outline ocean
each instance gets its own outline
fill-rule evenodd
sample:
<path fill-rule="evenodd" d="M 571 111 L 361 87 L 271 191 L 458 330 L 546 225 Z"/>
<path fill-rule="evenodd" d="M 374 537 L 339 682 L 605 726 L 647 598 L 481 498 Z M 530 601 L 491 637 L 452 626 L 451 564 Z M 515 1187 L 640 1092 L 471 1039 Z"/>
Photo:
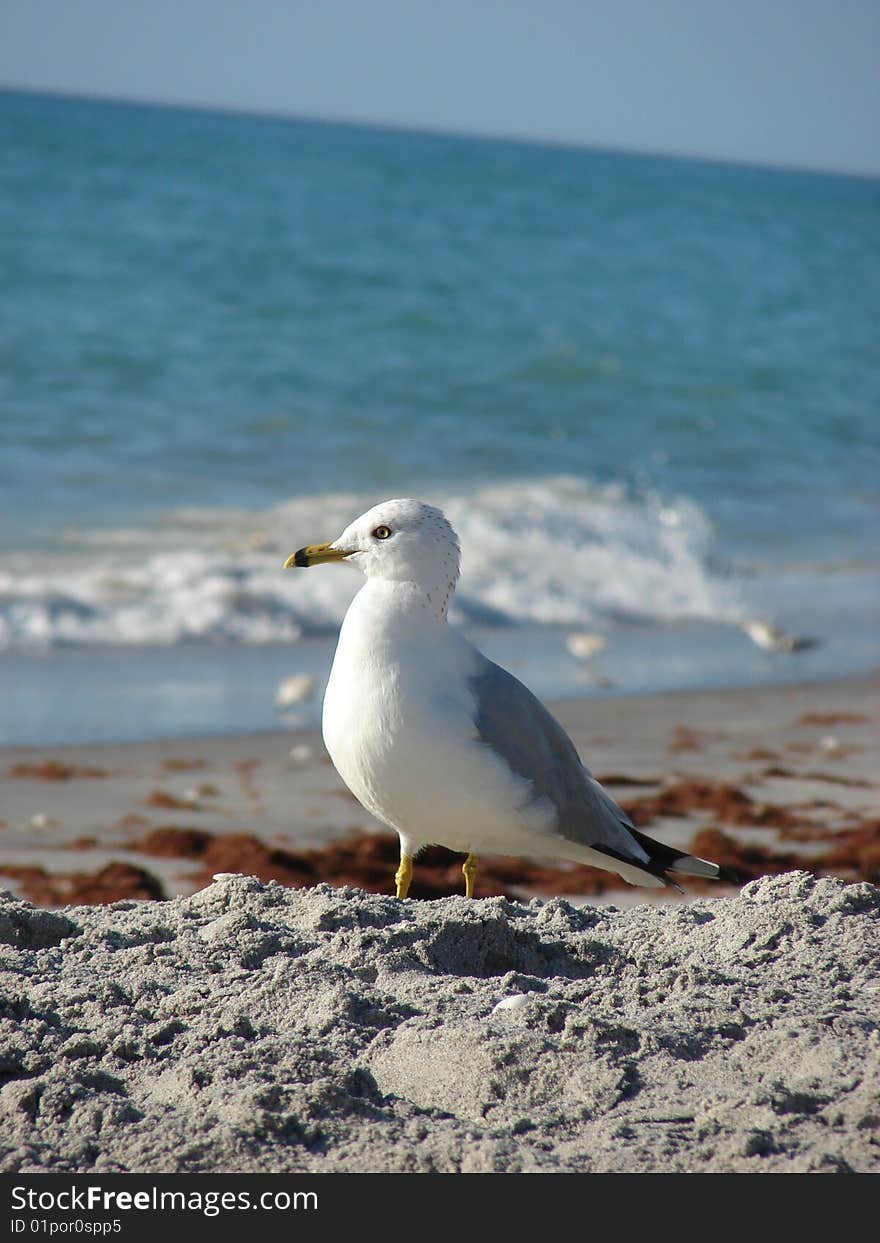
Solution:
<path fill-rule="evenodd" d="M 445 508 L 463 543 L 463 575 L 452 619 L 544 696 L 610 694 L 860 675 L 878 667 L 880 464 L 880 181 L 418 132 L 0 92 L 0 272 L 0 743 L 35 744 L 248 731 L 315 722 L 337 627 L 360 580 L 349 567 L 281 572 L 291 550 L 334 536 L 363 509 L 387 497 L 414 496 Z M 756 616 L 817 643 L 801 652 L 762 652 L 740 629 Z M 302 671 L 316 678 L 314 695 L 285 713 L 274 702 L 279 679 Z M 585 661 L 568 650 L 570 634 L 595 634 L 606 646 Z"/>

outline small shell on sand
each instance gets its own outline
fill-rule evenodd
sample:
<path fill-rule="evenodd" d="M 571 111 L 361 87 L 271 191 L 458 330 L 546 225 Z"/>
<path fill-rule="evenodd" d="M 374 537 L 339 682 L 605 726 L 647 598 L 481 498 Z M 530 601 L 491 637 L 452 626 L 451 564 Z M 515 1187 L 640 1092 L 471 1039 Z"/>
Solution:
<path fill-rule="evenodd" d="M 493 1007 L 492 1014 L 508 1010 L 512 1011 L 520 1009 L 528 1002 L 528 994 L 522 993 L 516 993 L 508 996 L 504 998 Z"/>

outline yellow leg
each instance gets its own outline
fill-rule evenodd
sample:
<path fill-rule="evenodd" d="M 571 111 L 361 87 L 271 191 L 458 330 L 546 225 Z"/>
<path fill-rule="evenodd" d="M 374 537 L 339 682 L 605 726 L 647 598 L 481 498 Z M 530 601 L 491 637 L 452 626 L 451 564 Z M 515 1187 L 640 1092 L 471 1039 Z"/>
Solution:
<path fill-rule="evenodd" d="M 413 866 L 412 856 L 406 854 L 401 852 L 400 864 L 395 875 L 396 889 L 396 897 L 406 899 L 412 878 Z"/>
<path fill-rule="evenodd" d="M 474 886 L 474 882 L 477 870 L 477 858 L 470 852 L 461 868 L 465 878 L 466 892 L 466 898 L 473 898 Z"/>

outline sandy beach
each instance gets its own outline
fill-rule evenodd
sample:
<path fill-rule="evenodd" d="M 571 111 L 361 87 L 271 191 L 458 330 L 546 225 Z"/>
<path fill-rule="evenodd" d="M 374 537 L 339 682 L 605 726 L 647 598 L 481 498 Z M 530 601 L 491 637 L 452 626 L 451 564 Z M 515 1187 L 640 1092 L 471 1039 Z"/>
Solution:
<path fill-rule="evenodd" d="M 398 843 L 357 804 L 331 766 L 318 732 L 288 731 L 244 736 L 69 747 L 11 748 L 0 752 L 0 878 L 7 889 L 40 905 L 186 896 L 203 887 L 216 871 L 238 871 L 296 886 L 324 881 L 390 893 Z M 560 702 L 553 707 L 590 767 L 645 830 L 662 840 L 724 862 L 743 881 L 801 866 L 850 881 L 878 879 L 877 680 L 865 679 L 815 685 Z M 672 891 L 653 892 L 626 886 L 616 875 L 585 868 L 561 868 L 552 861 L 483 861 L 478 896 L 559 896 L 621 903 L 680 900 Z M 412 896 L 435 897 L 461 892 L 460 858 L 432 849 L 418 866 Z M 719 896 L 714 883 L 703 890 Z"/>
<path fill-rule="evenodd" d="M 878 683 L 864 682 L 556 704 L 587 762 L 649 833 L 725 862 L 741 883 L 689 886 L 686 895 L 621 887 L 613 875 L 541 861 L 485 860 L 478 902 L 459 897 L 460 859 L 438 849 L 419 866 L 410 901 L 389 897 L 397 847 L 346 793 L 313 732 L 86 747 L 12 748 L 2 754 L 0 950 L 3 1010 L 0 1168 L 6 1171 L 307 1171 L 880 1170 L 877 1023 L 880 988 L 880 827 L 875 756 Z"/>
<path fill-rule="evenodd" d="M 877 1008 L 880 995 L 880 892 L 868 884 L 851 885 L 798 872 L 750 883 L 739 896 L 670 907 L 574 908 L 562 900 L 521 905 L 501 899 L 409 902 L 326 885 L 300 890 L 224 875 L 191 898 L 49 912 L 5 900 L 0 906 L 4 993 L 4 1085 L 0 1093 L 0 1168 L 9 1171 L 351 1172 L 868 1171 L 879 1169 Z"/>

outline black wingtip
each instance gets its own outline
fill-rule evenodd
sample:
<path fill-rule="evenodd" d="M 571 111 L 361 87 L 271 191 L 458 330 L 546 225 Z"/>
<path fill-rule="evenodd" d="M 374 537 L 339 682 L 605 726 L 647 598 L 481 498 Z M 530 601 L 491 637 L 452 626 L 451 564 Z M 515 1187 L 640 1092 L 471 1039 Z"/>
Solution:
<path fill-rule="evenodd" d="M 658 841 L 632 827 L 628 830 L 649 856 L 649 862 L 640 866 L 681 891 L 677 878 L 683 877 L 721 880 L 738 885 L 742 881 L 733 870 L 729 868 L 676 849 Z M 670 876 L 670 872 L 675 874 L 676 879 Z"/>

